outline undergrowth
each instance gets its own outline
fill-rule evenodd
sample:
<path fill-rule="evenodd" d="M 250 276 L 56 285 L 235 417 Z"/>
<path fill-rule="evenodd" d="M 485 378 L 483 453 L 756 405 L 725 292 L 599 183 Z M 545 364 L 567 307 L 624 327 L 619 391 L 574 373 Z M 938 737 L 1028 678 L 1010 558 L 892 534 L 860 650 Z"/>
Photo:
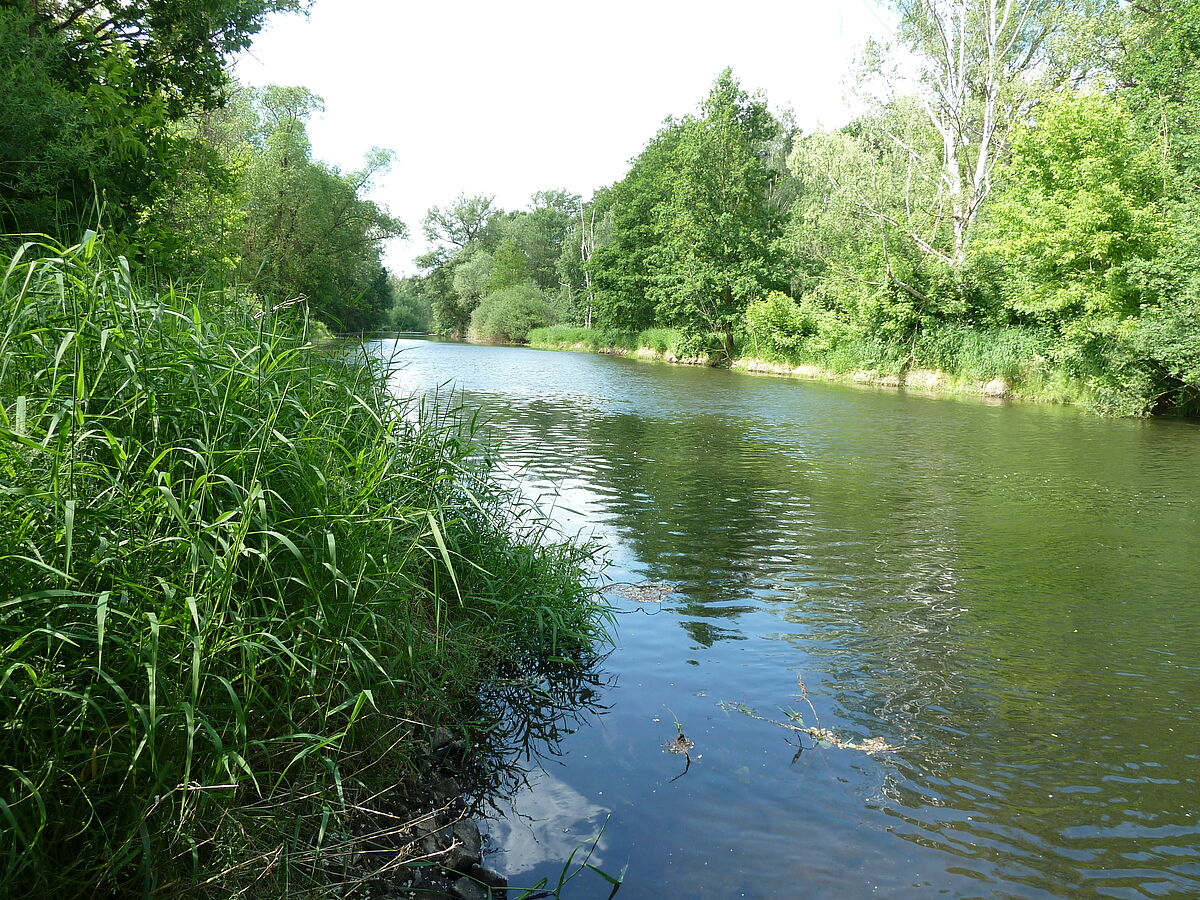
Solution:
<path fill-rule="evenodd" d="M 591 548 L 548 540 L 541 521 L 500 490 L 472 462 L 471 436 L 453 412 L 395 403 L 374 366 L 311 342 L 297 309 L 267 309 L 236 293 L 189 294 L 143 285 L 90 234 L 77 248 L 29 244 L 10 261 L 0 289 L 0 720 L 0 894 L 11 897 L 145 895 L 321 895 L 340 879 L 350 812 L 413 764 L 410 750 L 429 725 L 459 722 L 496 666 L 576 658 L 602 636 L 606 621 L 588 584 Z"/>

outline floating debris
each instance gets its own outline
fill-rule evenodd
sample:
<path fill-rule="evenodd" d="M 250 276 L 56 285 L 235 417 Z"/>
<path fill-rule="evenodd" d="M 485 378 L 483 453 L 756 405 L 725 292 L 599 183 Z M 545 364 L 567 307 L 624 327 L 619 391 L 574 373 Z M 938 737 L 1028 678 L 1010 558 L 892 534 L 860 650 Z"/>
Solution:
<path fill-rule="evenodd" d="M 664 582 L 645 581 L 641 583 L 631 584 L 633 583 L 615 584 L 610 587 L 627 600 L 643 603 L 661 603 L 671 594 L 675 592 L 675 586 Z"/>
<path fill-rule="evenodd" d="M 797 723 L 801 721 L 799 714 L 792 712 L 787 713 L 790 722 L 780 721 L 760 716 L 752 709 L 743 704 L 728 702 L 719 704 L 722 709 L 738 712 L 751 718 L 781 727 L 794 732 L 805 734 L 821 744 L 826 744 L 835 748 L 855 750 L 870 755 L 897 752 L 901 747 L 890 744 L 881 737 L 872 737 L 859 741 L 844 738 L 828 728 L 808 727 Z"/>
<path fill-rule="evenodd" d="M 667 752 L 682 755 L 689 755 L 690 750 L 694 748 L 694 742 L 686 738 L 681 731 L 675 738 L 667 742 L 663 745 L 663 749 Z"/>

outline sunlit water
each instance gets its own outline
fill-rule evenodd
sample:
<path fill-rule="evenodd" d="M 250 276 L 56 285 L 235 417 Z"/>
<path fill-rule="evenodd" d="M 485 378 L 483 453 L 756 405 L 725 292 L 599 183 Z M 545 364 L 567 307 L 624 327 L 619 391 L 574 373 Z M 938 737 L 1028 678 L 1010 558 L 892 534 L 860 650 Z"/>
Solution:
<path fill-rule="evenodd" d="M 591 862 L 614 874 L 628 867 L 621 898 L 832 897 L 1200 897 L 1200 427 L 1193 423 L 1102 420 L 1063 408 L 1005 405 L 781 380 L 585 355 L 414 341 L 379 344 L 384 355 L 400 348 L 406 364 L 392 379 L 397 394 L 423 394 L 450 382 L 502 443 L 502 470 L 545 503 L 564 530 L 597 535 L 608 547 L 613 581 L 666 581 L 678 587 L 660 606 L 620 598 L 617 648 L 604 664 L 603 710 L 585 719 L 489 827 L 499 851 L 489 861 L 519 884 L 558 879 L 564 858 L 608 822 Z M 900 749 L 880 756 L 832 747 L 720 705 L 742 703 L 767 720 L 785 721 L 788 710 L 851 740 L 879 736 Z M 608 885 L 589 872 L 573 882 L 568 898 L 606 897 Z M 676 720 L 693 743 L 692 764 L 662 747 L 677 735 Z"/>

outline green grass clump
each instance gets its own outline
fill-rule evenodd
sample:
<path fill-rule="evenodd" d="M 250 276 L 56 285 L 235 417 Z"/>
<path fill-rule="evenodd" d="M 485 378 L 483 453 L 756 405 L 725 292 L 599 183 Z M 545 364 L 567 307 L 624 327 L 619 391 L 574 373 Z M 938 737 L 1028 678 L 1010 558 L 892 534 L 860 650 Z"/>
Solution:
<path fill-rule="evenodd" d="M 123 260 L 108 260 L 91 234 L 79 247 L 28 246 L 10 262 L 0 288 L 0 716 L 0 894 L 5 896 L 319 894 L 333 884 L 354 808 L 370 790 L 401 777 L 422 723 L 455 723 L 496 669 L 577 656 L 602 635 L 604 619 L 587 585 L 588 548 L 545 540 L 544 530 L 471 463 L 471 438 L 453 414 L 397 404 L 385 391 L 378 367 L 308 341 L 295 309 L 265 309 L 231 294 L 192 296 L 140 287 Z"/>
<path fill-rule="evenodd" d="M 642 348 L 651 349 L 661 354 L 678 352 L 682 334 L 674 329 L 657 328 L 634 332 L 603 328 L 587 328 L 580 326 L 557 325 L 530 330 L 527 336 L 530 346 L 545 349 L 584 349 L 591 352 L 610 352 L 616 350 L 632 353 Z"/>
<path fill-rule="evenodd" d="M 676 330 L 667 328 L 652 328 L 640 332 L 636 338 L 637 348 L 647 348 L 664 355 L 670 353 L 678 356 L 683 338 L 682 333 Z"/>
<path fill-rule="evenodd" d="M 600 328 L 587 328 L 580 326 L 554 325 L 533 329 L 528 332 L 528 342 L 530 346 L 545 349 L 573 349 L 578 346 L 591 352 L 615 349 L 636 350 L 636 335 L 632 333 Z"/>

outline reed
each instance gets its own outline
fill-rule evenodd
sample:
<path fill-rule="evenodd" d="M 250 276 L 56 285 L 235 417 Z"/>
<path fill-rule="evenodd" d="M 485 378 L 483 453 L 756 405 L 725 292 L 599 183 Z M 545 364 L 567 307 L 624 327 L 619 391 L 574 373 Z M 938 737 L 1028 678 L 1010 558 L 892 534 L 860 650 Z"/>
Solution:
<path fill-rule="evenodd" d="M 395 402 L 373 365 L 312 342 L 300 307 L 266 309 L 234 291 L 206 294 L 140 285 L 123 259 L 107 256 L 96 234 L 75 247 L 29 243 L 9 261 L 0 286 L 0 894 L 6 896 L 320 894 L 336 881 L 355 806 L 404 772 L 425 725 L 456 724 L 497 665 L 576 656 L 603 636 L 606 621 L 589 587 L 590 548 L 550 540 L 543 522 L 499 488 L 473 461 L 471 433 L 454 411 Z"/>

